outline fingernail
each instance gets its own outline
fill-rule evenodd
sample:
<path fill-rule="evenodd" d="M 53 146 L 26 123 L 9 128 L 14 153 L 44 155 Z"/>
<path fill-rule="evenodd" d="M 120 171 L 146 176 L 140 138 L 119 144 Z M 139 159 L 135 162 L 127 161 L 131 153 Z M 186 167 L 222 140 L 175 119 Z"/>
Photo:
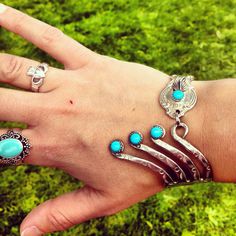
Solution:
<path fill-rule="evenodd" d="M 43 234 L 36 226 L 32 226 L 30 227 L 29 227 L 24 230 L 23 231 L 21 234 L 21 236 L 43 236 Z"/>
<path fill-rule="evenodd" d="M 0 4 L 0 14 L 4 12 L 5 12 L 5 11 L 7 8 L 8 7 L 3 4 Z"/>

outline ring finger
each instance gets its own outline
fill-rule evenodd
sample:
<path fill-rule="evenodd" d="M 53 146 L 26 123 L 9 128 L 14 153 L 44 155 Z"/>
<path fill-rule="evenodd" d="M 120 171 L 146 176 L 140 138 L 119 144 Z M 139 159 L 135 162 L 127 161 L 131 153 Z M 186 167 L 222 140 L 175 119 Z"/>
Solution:
<path fill-rule="evenodd" d="M 2 54 L 1 52 L 0 57 L 0 82 L 1 82 L 13 85 L 13 86 L 28 90 L 30 91 L 31 89 L 31 77 L 27 75 L 27 71 L 31 66 L 35 68 L 40 64 L 39 62 L 25 58 L 7 54 Z M 57 88 L 62 82 L 62 77 L 63 79 L 66 75 L 66 71 L 59 69 L 50 67 L 46 75 L 43 86 L 40 88 L 40 92 L 48 92 L 53 90 Z"/>

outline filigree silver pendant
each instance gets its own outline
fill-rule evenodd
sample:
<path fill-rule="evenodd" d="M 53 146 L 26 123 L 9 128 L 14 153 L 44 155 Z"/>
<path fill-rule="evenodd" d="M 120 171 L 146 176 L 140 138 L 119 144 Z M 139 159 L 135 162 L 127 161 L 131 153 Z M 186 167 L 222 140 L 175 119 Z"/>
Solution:
<path fill-rule="evenodd" d="M 177 113 L 179 118 L 180 117 L 184 115 L 187 111 L 193 108 L 197 101 L 197 96 L 194 88 L 191 84 L 191 81 L 193 81 L 195 77 L 191 76 L 182 76 L 174 75 L 170 78 L 172 79 L 168 84 L 162 91 L 160 95 L 160 102 L 161 106 L 165 109 L 167 114 L 172 118 L 176 119 L 176 115 Z M 184 96 L 180 101 L 176 101 L 173 97 L 173 92 L 177 90 L 181 90 L 184 94 Z"/>

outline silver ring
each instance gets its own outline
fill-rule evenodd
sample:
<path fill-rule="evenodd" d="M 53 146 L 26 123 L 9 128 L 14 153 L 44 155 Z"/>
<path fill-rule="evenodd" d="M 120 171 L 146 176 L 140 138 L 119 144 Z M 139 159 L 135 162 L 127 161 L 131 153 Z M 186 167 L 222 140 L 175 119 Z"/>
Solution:
<path fill-rule="evenodd" d="M 13 131 L 14 130 L 10 130 L 6 133 L 1 135 L 0 138 L 0 165 L 18 165 L 22 163 L 25 157 L 29 155 L 30 151 L 31 145 L 28 139 L 25 137 L 19 132 Z"/>
<path fill-rule="evenodd" d="M 34 92 L 39 92 L 40 87 L 43 85 L 46 74 L 48 70 L 48 64 L 44 63 L 42 63 L 37 67 L 30 66 L 27 72 L 27 75 L 30 76 L 31 76 L 31 90 Z"/>

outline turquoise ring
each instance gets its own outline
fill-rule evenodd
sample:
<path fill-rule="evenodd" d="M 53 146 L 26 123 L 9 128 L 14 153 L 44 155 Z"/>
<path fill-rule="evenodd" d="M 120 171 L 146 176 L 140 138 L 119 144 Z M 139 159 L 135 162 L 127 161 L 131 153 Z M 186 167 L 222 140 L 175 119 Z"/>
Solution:
<path fill-rule="evenodd" d="M 24 158 L 29 155 L 30 150 L 31 146 L 28 139 L 25 137 L 19 132 L 14 131 L 10 129 L 7 133 L 0 136 L 0 165 L 17 165 L 23 162 Z"/>

